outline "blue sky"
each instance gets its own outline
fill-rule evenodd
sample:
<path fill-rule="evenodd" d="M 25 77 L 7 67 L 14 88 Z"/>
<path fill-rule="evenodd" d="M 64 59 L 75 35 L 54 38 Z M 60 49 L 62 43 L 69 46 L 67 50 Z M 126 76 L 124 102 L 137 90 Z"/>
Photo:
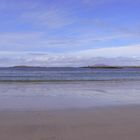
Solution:
<path fill-rule="evenodd" d="M 51 66 L 75 66 L 88 64 L 92 65 L 96 63 L 102 63 L 118 65 L 140 65 L 140 7 L 139 9 L 140 1 L 138 0 L 69 0 L 4 0 L 0 0 L 0 66 L 17 65 L 21 64 Z"/>

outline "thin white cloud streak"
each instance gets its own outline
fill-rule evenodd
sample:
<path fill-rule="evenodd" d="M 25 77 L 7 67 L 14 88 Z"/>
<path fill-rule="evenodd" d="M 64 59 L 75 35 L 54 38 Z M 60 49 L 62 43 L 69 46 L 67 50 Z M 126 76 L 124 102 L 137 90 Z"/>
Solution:
<path fill-rule="evenodd" d="M 42 34 L 41 32 L 29 32 L 27 33 L 1 33 L 0 36 L 0 48 L 1 52 L 3 50 L 11 51 L 12 50 L 16 51 L 20 50 L 21 51 L 25 49 L 26 50 L 30 49 L 31 46 L 31 48 L 35 46 L 33 45 L 38 45 L 39 48 L 39 45 L 42 40 L 41 38 Z M 38 44 L 35 44 L 36 43 Z"/>
<path fill-rule="evenodd" d="M 21 20 L 25 21 L 32 24 L 36 25 L 40 26 L 39 25 L 47 28 L 51 28 L 53 29 L 57 28 L 61 28 L 71 24 L 75 22 L 75 20 L 72 15 L 72 11 L 70 10 L 69 12 L 69 8 L 59 7 L 54 6 L 56 5 L 50 5 L 47 7 L 46 5 L 46 7 L 41 9 L 40 7 L 37 8 L 31 11 L 24 12 L 21 16 Z"/>
<path fill-rule="evenodd" d="M 118 0 L 81 0 L 83 4 L 84 4 L 91 7 L 92 5 L 92 7 L 95 6 L 93 7 L 98 6 L 105 4 L 112 3 L 112 2 L 116 2 Z"/>
<path fill-rule="evenodd" d="M 81 56 L 88 57 L 100 57 L 102 56 L 107 58 L 120 57 L 125 57 L 136 58 L 140 58 L 140 44 L 136 45 L 126 46 L 115 47 L 107 48 L 105 48 L 91 49 L 83 51 L 81 51 L 77 53 L 75 53 Z"/>
<path fill-rule="evenodd" d="M 69 50 L 75 48 L 75 51 L 80 50 L 82 50 L 82 47 L 91 46 L 95 47 L 93 43 L 100 42 L 104 43 L 102 42 L 110 41 L 116 39 L 122 39 L 128 38 L 132 39 L 133 38 L 137 38 L 137 36 L 132 34 L 117 34 L 106 36 L 97 36 L 94 34 L 90 34 L 76 36 L 69 38 L 64 38 L 57 36 L 51 36 L 47 35 L 42 32 L 25 32 L 23 33 L 1 33 L 0 36 L 0 50 L 10 51 L 37 51 L 41 50 L 43 51 L 49 49 L 58 48 L 56 49 L 66 48 Z M 105 46 L 100 46 L 103 47 Z"/>
<path fill-rule="evenodd" d="M 71 23 L 72 23 L 69 18 L 65 18 L 67 17 L 61 13 L 61 14 L 56 10 L 51 10 L 53 11 L 44 12 L 46 13 L 42 12 L 36 12 L 28 13 L 28 15 L 24 15 L 21 17 L 29 23 L 31 23 L 37 25 L 41 25 L 45 27 L 54 28 L 60 28 L 65 26 Z"/>
<path fill-rule="evenodd" d="M 93 7 L 105 5 L 111 4 L 113 4 L 111 3 L 116 4 L 121 2 L 121 4 L 127 4 L 133 1 L 129 0 L 131 1 L 127 0 L 81 0 L 81 2 L 85 5 L 89 7 Z M 137 2 L 137 0 L 134 1 Z"/>
<path fill-rule="evenodd" d="M 11 10 L 15 10 L 13 11 L 20 10 L 31 10 L 36 9 L 39 5 L 39 3 L 37 1 L 33 0 L 23 0 L 25 1 L 21 0 L 0 0 L 0 10 L 8 11 Z"/>

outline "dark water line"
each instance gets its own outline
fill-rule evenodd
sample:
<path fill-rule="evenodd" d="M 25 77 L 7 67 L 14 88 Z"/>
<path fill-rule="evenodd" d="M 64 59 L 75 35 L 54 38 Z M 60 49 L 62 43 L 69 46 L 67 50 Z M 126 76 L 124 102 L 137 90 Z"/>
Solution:
<path fill-rule="evenodd" d="M 99 82 L 97 81 L 102 82 L 104 82 L 110 81 L 114 82 L 112 81 L 117 82 L 121 81 L 119 82 L 124 81 L 124 82 L 127 81 L 125 82 L 130 81 L 135 81 L 140 82 L 140 80 L 132 79 L 108 79 L 106 80 L 0 80 L 0 83 L 17 82 L 24 82 L 22 83 L 26 82 L 33 83 L 31 82 L 35 83 L 42 82 L 40 83 L 45 82 Z"/>

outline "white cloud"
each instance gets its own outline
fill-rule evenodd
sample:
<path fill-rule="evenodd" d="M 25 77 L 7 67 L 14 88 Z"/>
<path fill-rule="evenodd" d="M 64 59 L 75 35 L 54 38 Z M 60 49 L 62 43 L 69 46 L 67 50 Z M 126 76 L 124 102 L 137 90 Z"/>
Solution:
<path fill-rule="evenodd" d="M 4 66 L 23 65 L 43 66 L 82 66 L 98 64 L 117 65 L 140 65 L 140 45 L 136 45 L 134 46 L 125 46 L 114 48 L 107 48 L 95 49 L 73 53 L 60 54 L 54 53 L 45 53 L 39 52 L 41 53 L 29 52 L 22 53 L 18 52 L 1 52 L 0 55 L 0 66 Z"/>
<path fill-rule="evenodd" d="M 84 51 L 78 52 L 78 53 L 80 56 L 83 55 L 81 56 L 91 57 L 89 56 L 96 57 L 100 57 L 102 56 L 107 58 L 120 57 L 128 57 L 132 58 L 135 57 L 139 57 L 140 59 L 140 45 L 134 45 L 130 46 L 122 46 L 118 47 L 104 48 L 92 49 Z"/>

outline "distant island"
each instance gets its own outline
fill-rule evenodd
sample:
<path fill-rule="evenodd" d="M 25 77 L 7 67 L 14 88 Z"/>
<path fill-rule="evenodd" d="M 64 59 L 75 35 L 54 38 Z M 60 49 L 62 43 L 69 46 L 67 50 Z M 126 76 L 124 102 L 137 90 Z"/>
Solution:
<path fill-rule="evenodd" d="M 115 68 L 119 69 L 117 68 L 124 68 L 121 66 L 114 66 L 101 64 L 95 64 L 97 65 L 89 66 L 85 66 L 82 68 L 104 68 L 111 69 L 109 68 L 113 69 L 117 69 Z"/>
<path fill-rule="evenodd" d="M 44 68 L 46 67 L 37 66 L 33 66 L 21 65 L 17 65 L 19 66 L 14 66 L 10 68 Z"/>

